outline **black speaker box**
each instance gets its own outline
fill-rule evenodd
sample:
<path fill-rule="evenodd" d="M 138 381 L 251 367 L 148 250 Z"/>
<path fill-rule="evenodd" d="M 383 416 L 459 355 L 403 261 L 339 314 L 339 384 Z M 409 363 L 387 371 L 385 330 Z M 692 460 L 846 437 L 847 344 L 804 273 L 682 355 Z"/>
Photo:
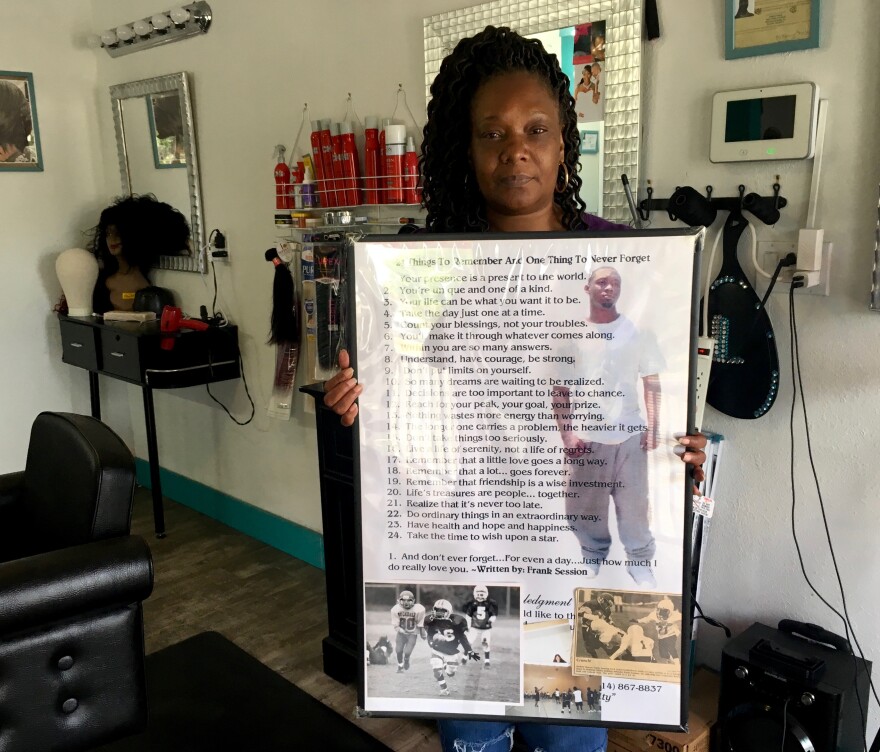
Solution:
<path fill-rule="evenodd" d="M 722 655 L 717 749 L 721 752 L 858 752 L 863 751 L 868 707 L 868 687 L 871 663 L 851 655 L 843 638 L 811 625 L 783 620 L 778 630 L 757 622 L 727 644 Z"/>

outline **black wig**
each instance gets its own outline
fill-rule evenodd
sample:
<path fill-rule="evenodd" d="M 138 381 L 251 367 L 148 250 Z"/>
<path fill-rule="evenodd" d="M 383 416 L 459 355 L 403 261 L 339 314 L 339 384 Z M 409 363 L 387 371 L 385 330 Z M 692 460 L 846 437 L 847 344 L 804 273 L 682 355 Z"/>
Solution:
<path fill-rule="evenodd" d="M 121 254 L 130 267 L 137 268 L 149 282 L 149 271 L 158 263 L 160 255 L 188 255 L 190 234 L 188 222 L 181 212 L 167 203 L 161 202 L 150 194 L 121 197 L 101 213 L 99 223 L 92 231 L 91 250 L 99 261 L 100 269 L 94 297 L 95 312 L 102 313 L 110 309 L 109 294 L 106 288 L 106 279 L 119 271 L 119 263 L 108 249 L 106 235 L 108 226 L 114 226 L 121 243 Z"/>
<path fill-rule="evenodd" d="M 558 103 L 564 147 L 564 163 L 568 170 L 569 180 L 564 190 L 555 194 L 555 201 L 561 209 L 563 226 L 569 229 L 583 228 L 582 215 L 586 208 L 579 194 L 582 182 L 578 175 L 580 142 L 576 115 L 567 77 L 561 70 L 556 56 L 548 53 L 538 40 L 525 38 L 509 28 L 488 26 L 484 31 L 460 41 L 443 61 L 439 72 L 431 85 L 420 165 L 424 183 L 423 202 L 427 210 L 426 225 L 434 232 L 484 231 L 488 229 L 485 206 L 468 156 L 471 138 L 471 102 L 476 91 L 490 78 L 513 72 L 525 72 L 540 76 Z M 565 177 L 560 167 L 560 179 Z"/>
<path fill-rule="evenodd" d="M 120 197 L 100 214 L 99 224 L 93 229 L 92 250 L 108 276 L 118 271 L 118 261 L 109 251 L 106 240 L 106 231 L 109 226 L 114 226 L 122 244 L 121 254 L 131 267 L 137 267 L 145 277 L 163 255 L 188 255 L 190 231 L 187 221 L 180 211 L 168 204 L 157 200 L 154 195 L 147 195 Z"/>

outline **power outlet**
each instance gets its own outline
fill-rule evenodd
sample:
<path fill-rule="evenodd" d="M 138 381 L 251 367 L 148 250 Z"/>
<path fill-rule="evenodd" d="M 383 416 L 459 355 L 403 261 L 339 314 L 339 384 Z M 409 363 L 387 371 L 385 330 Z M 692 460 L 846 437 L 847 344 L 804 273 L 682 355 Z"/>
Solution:
<path fill-rule="evenodd" d="M 229 262 L 229 250 L 228 237 L 222 231 L 218 231 L 212 234 L 208 249 L 208 257 L 211 263 L 220 262 Z"/>
<path fill-rule="evenodd" d="M 797 243 L 792 241 L 765 241 L 758 243 L 757 250 L 758 262 L 766 273 L 772 274 L 776 267 L 777 263 L 789 253 L 797 253 Z M 830 270 L 832 258 L 833 244 L 826 241 L 823 246 L 819 284 L 809 288 L 795 288 L 795 294 L 800 295 L 828 296 L 830 292 Z M 782 269 L 773 290 L 774 294 L 779 293 L 789 294 L 791 280 L 797 265 L 793 267 L 786 267 Z M 757 293 L 761 298 L 765 294 L 770 280 L 755 272 L 754 286 Z"/>

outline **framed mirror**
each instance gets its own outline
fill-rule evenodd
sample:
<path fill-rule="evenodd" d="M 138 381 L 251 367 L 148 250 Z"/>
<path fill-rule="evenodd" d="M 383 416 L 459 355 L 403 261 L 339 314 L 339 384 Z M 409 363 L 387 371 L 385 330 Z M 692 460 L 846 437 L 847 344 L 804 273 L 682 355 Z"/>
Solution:
<path fill-rule="evenodd" d="M 150 193 L 181 211 L 189 219 L 191 231 L 191 252 L 175 256 L 162 256 L 157 268 L 184 271 L 201 272 L 205 270 L 204 229 L 195 130 L 188 75 L 182 72 L 159 77 L 115 85 L 110 88 L 123 194 L 129 195 Z"/>
<path fill-rule="evenodd" d="M 590 212 L 620 223 L 628 223 L 632 220 L 620 175 L 626 174 L 632 186 L 638 186 L 640 159 L 642 36 L 642 0 L 493 0 L 479 5 L 428 17 L 423 20 L 424 38 L 426 98 L 430 99 L 430 87 L 443 59 L 461 39 L 481 31 L 488 25 L 507 26 L 524 35 L 540 39 L 549 52 L 557 53 L 563 71 L 570 77 L 573 98 L 577 93 L 576 106 L 581 134 L 589 147 L 581 153 L 582 195 Z"/>

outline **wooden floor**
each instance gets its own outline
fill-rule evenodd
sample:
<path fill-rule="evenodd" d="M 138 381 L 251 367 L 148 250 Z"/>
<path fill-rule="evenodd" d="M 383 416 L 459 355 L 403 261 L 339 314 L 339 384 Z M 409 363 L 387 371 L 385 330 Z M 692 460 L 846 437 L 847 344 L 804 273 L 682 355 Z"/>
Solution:
<path fill-rule="evenodd" d="M 217 631 L 338 713 L 350 719 L 397 752 L 439 752 L 440 746 L 433 722 L 398 719 L 353 719 L 357 701 L 355 685 L 342 685 L 326 676 L 321 669 L 321 641 L 327 632 L 324 572 L 183 506 L 166 501 L 167 538 L 160 540 L 154 536 L 149 492 L 139 489 L 136 495 L 132 531 L 146 538 L 154 555 L 155 583 L 153 594 L 144 604 L 147 654 L 207 630 Z"/>

